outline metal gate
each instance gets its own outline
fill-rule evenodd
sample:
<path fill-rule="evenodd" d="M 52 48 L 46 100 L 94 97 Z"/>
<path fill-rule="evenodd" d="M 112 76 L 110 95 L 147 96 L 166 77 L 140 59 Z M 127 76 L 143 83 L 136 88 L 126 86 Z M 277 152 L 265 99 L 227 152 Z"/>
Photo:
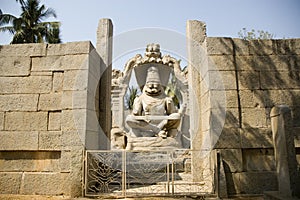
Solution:
<path fill-rule="evenodd" d="M 85 172 L 85 196 L 93 197 L 98 196 L 116 196 L 120 197 L 139 196 L 152 196 L 156 195 L 160 196 L 181 195 L 195 195 L 200 196 L 206 194 L 208 190 L 212 191 L 211 185 L 204 182 L 197 182 L 193 181 L 192 171 L 191 158 L 195 152 L 184 149 L 185 150 L 167 151 L 86 151 Z"/>

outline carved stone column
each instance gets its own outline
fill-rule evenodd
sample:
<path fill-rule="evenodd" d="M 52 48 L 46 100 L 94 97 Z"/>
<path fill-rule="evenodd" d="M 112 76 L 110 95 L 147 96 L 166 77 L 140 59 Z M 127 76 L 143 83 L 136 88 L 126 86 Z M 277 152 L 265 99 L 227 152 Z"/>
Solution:
<path fill-rule="evenodd" d="M 101 60 L 101 74 L 99 92 L 100 103 L 99 120 L 101 128 L 103 132 L 100 137 L 101 149 L 109 149 L 110 147 L 109 141 L 111 128 L 111 85 L 112 63 L 112 47 L 113 27 L 111 19 L 101 19 L 98 24 L 97 37 L 97 43 L 96 47 L 97 51 L 100 56 Z"/>
<path fill-rule="evenodd" d="M 275 158 L 277 173 L 278 184 L 279 190 L 279 195 L 290 197 L 293 196 L 299 196 L 299 181 L 297 171 L 297 164 L 295 150 L 293 129 L 291 111 L 288 106 L 284 105 L 280 105 L 282 106 L 277 106 L 272 108 L 271 113 L 271 122 L 272 128 Z"/>

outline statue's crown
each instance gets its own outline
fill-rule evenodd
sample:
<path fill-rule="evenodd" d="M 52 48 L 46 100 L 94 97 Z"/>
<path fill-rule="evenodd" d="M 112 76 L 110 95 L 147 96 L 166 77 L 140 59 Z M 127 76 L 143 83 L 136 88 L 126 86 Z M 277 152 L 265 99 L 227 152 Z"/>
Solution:
<path fill-rule="evenodd" d="M 151 66 L 153 67 L 150 67 L 147 71 L 146 83 L 153 82 L 151 83 L 155 82 L 153 83 L 158 83 L 160 84 L 161 82 L 159 74 L 159 71 L 157 67 Z"/>
<path fill-rule="evenodd" d="M 153 44 L 148 44 L 146 48 L 146 53 L 144 54 L 148 57 L 160 57 L 161 55 L 160 49 L 160 45 L 158 44 L 157 44 L 151 43 Z"/>
<path fill-rule="evenodd" d="M 160 45 L 158 44 L 151 43 L 153 44 L 148 44 L 146 48 L 146 51 L 149 52 L 160 52 Z"/>

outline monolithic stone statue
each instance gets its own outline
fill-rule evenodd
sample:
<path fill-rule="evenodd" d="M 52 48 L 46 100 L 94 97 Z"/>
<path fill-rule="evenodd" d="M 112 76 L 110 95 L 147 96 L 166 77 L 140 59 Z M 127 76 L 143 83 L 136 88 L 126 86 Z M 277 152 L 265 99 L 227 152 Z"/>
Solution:
<path fill-rule="evenodd" d="M 129 133 L 131 137 L 153 137 L 158 136 L 164 138 L 170 137 L 175 138 L 177 134 L 178 130 L 177 129 L 180 123 L 180 115 L 177 111 L 173 103 L 172 98 L 168 97 L 164 92 L 164 89 L 161 83 L 161 81 L 158 68 L 154 66 L 150 66 L 147 71 L 146 82 L 141 95 L 134 100 L 133 109 L 132 114 L 127 116 L 126 121 L 127 125 L 131 128 L 130 133 Z"/>

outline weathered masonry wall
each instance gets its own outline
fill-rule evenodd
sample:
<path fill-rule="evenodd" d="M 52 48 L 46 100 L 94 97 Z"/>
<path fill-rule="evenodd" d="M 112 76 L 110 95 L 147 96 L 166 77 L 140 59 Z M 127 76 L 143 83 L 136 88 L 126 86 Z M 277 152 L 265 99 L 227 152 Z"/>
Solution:
<path fill-rule="evenodd" d="M 261 193 L 268 190 L 277 190 L 277 183 L 275 171 L 274 154 L 272 138 L 270 114 L 271 108 L 277 105 L 287 105 L 292 109 L 293 124 L 296 135 L 295 139 L 296 147 L 300 148 L 300 50 L 300 39 L 276 40 L 261 40 L 245 41 L 240 39 L 218 38 L 207 38 L 207 52 L 210 60 L 214 62 L 222 76 L 226 93 L 226 118 L 224 128 L 215 147 L 221 150 L 221 155 L 223 159 L 228 191 L 230 193 Z M 300 158 L 298 161 L 300 165 Z"/>
<path fill-rule="evenodd" d="M 99 137 L 99 126 L 97 114 L 99 110 L 99 81 L 101 72 L 100 63 L 100 57 L 90 42 L 75 42 L 63 44 L 33 44 L 0 46 L 0 179 L 0 194 L 28 194 L 81 196 L 83 176 L 82 174 L 83 158 L 84 149 L 99 149 L 100 142 Z"/>
<path fill-rule="evenodd" d="M 204 136 L 210 134 L 213 148 L 219 150 L 222 158 L 228 194 L 260 194 L 264 191 L 277 190 L 277 183 L 270 117 L 271 107 L 278 105 L 287 105 L 291 108 L 295 133 L 295 143 L 298 154 L 298 166 L 300 162 L 299 156 L 300 140 L 300 39 L 272 40 L 256 40 L 248 41 L 239 39 L 216 37 L 206 37 L 204 24 L 197 21 L 188 21 L 187 35 L 193 42 L 189 45 L 189 54 L 193 63 L 199 70 L 191 74 L 193 88 L 199 97 L 198 101 L 201 114 L 199 121 L 200 127 L 198 133 L 198 139 L 193 140 L 195 149 L 205 149 L 202 144 Z M 217 133 L 220 129 L 217 125 L 221 120 L 226 112 L 225 123 L 219 138 Z M 220 109 L 218 102 L 224 93 L 226 94 L 225 110 Z M 204 52 L 196 54 L 197 45 L 201 46 Z M 202 61 L 198 58 L 205 55 L 208 60 Z M 197 169 L 205 168 L 204 164 Z M 223 81 L 224 88 L 220 87 Z M 216 137 L 218 141 L 214 144 Z M 220 111 L 219 115 L 215 114 Z M 222 77 L 217 79 L 214 77 Z"/>

